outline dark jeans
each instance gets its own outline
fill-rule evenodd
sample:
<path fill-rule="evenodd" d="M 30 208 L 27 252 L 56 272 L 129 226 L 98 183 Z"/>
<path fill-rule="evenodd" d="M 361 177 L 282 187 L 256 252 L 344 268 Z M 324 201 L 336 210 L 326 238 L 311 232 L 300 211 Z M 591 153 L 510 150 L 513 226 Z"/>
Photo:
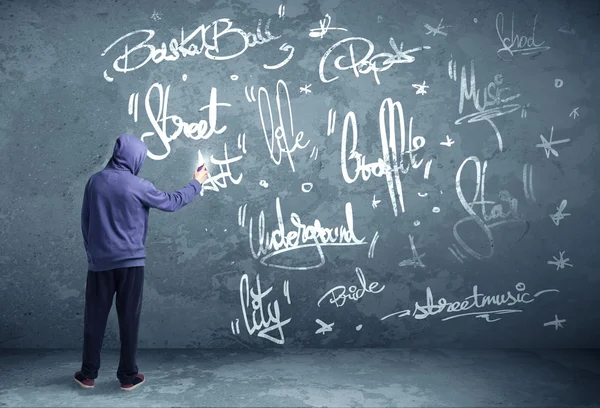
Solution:
<path fill-rule="evenodd" d="M 114 294 L 116 293 L 116 306 L 119 324 L 121 345 L 119 366 L 117 372 L 117 377 L 122 384 L 130 384 L 138 372 L 136 361 L 139 322 L 142 303 L 144 274 L 144 266 L 138 266 L 97 272 L 89 271 L 87 277 L 84 322 L 84 336 L 82 374 L 91 380 L 97 378 L 100 365 L 100 357 L 108 316 L 112 306 Z"/>

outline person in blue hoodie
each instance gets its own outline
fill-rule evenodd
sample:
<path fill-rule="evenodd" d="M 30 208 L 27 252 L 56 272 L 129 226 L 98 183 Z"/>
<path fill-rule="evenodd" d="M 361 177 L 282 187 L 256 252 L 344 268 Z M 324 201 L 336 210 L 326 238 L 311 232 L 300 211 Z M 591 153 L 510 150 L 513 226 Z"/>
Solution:
<path fill-rule="evenodd" d="M 148 227 L 149 208 L 170 212 L 178 210 L 190 203 L 200 192 L 208 176 L 206 165 L 195 171 L 193 180 L 179 190 L 172 193 L 160 191 L 149 181 L 137 176 L 147 155 L 147 147 L 143 141 L 131 135 L 125 134 L 118 137 L 110 160 L 103 170 L 92 175 L 85 186 L 81 215 L 81 226 L 88 266 L 85 301 L 82 367 L 74 376 L 76 382 L 84 388 L 93 388 L 100 365 L 100 355 L 108 317 L 115 293 L 121 343 L 119 364 L 117 375 L 123 390 L 133 390 L 145 382 L 145 376 L 139 373 L 136 358 L 139 322 L 142 303 L 145 257 L 145 245 Z"/>

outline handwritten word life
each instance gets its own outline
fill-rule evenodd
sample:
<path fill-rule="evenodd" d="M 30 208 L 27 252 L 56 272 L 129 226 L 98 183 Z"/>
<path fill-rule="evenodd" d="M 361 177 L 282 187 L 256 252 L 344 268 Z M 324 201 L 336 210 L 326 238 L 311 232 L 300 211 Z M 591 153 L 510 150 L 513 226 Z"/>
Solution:
<path fill-rule="evenodd" d="M 535 41 L 535 33 L 538 15 L 538 14 L 535 15 L 531 36 L 515 34 L 514 29 L 514 13 L 512 14 L 511 37 L 504 37 L 504 14 L 500 11 L 496 17 L 496 28 L 497 34 L 502 44 L 502 48 L 498 49 L 497 54 L 501 57 L 507 52 L 511 58 L 517 53 L 521 53 L 523 55 L 529 55 L 550 49 L 550 46 L 543 46 L 545 40 L 538 44 Z"/>
<path fill-rule="evenodd" d="M 249 241 L 251 252 L 254 258 L 260 260 L 261 264 L 287 270 L 304 270 L 315 269 L 325 264 L 325 258 L 321 247 L 328 246 L 347 246 L 366 245 L 365 238 L 358 239 L 354 231 L 352 203 L 345 203 L 346 224 L 331 228 L 323 227 L 318 219 L 315 219 L 312 225 L 304 224 L 298 214 L 291 213 L 290 220 L 294 228 L 288 231 L 285 229 L 279 196 L 276 200 L 277 228 L 268 233 L 265 229 L 265 218 L 264 211 L 260 212 L 257 223 L 253 224 L 253 217 L 249 222 Z M 288 252 L 306 248 L 316 248 L 318 253 L 319 261 L 308 266 L 288 266 L 269 260 L 273 257 Z M 258 245 L 256 250 L 253 242 L 255 236 L 253 230 L 253 225 L 257 226 Z"/>
<path fill-rule="evenodd" d="M 407 174 L 410 169 L 417 169 L 421 166 L 424 159 L 417 160 L 417 152 L 425 146 L 425 137 L 412 135 L 413 117 L 409 119 L 407 132 L 403 108 L 401 102 L 395 102 L 390 98 L 386 98 L 381 104 L 379 112 L 379 128 L 381 141 L 382 157 L 378 158 L 376 162 L 368 163 L 364 154 L 357 152 L 358 138 L 358 133 L 356 117 L 353 111 L 348 112 L 345 118 L 342 131 L 341 154 L 341 169 L 344 180 L 350 184 L 354 182 L 360 177 L 365 181 L 369 180 L 371 176 L 380 177 L 385 176 L 392 205 L 395 216 L 398 215 L 398 202 L 402 212 L 405 212 L 402 184 L 400 174 Z M 400 152 L 397 145 L 396 133 L 397 127 L 400 135 Z M 350 147 L 348 143 L 348 132 L 351 132 Z M 354 163 L 353 173 L 349 163 Z"/>
<path fill-rule="evenodd" d="M 485 187 L 487 164 L 487 159 L 482 166 L 479 159 L 475 155 L 465 159 L 457 171 L 455 182 L 457 195 L 461 204 L 468 215 L 456 222 L 453 228 L 453 232 L 456 239 L 463 249 L 475 258 L 479 260 L 489 258 L 494 254 L 494 240 L 491 229 L 502 224 L 510 222 L 523 222 L 518 213 L 518 200 L 512 197 L 506 190 L 502 190 L 499 194 L 499 200 L 506 204 L 497 203 L 485 199 Z M 474 222 L 485 234 L 489 248 L 489 253 L 483 254 L 476 251 L 467 244 L 459 234 L 458 228 L 461 224 Z M 465 198 L 462 186 L 463 170 L 470 161 L 475 165 L 476 177 L 476 185 L 473 199 L 470 203 Z M 475 211 L 473 206 L 480 206 L 480 215 Z M 486 211 L 486 205 L 492 205 L 489 215 Z M 507 210 L 505 213 L 503 205 L 507 205 Z"/>
<path fill-rule="evenodd" d="M 210 94 L 209 104 L 200 108 L 199 112 L 208 109 L 208 120 L 203 119 L 196 122 L 186 122 L 179 116 L 168 112 L 170 85 L 164 89 L 162 85 L 158 83 L 154 83 L 148 90 L 145 97 L 145 111 L 148 119 L 154 131 L 143 132 L 140 140 L 158 136 L 162 144 L 166 151 L 162 154 L 156 154 L 148 150 L 148 157 L 155 160 L 163 160 L 168 156 L 171 150 L 170 143 L 183 133 L 188 138 L 195 140 L 208 139 L 214 134 L 223 134 L 227 128 L 226 124 L 220 127 L 217 124 L 218 107 L 231 107 L 229 103 L 218 102 L 217 97 L 217 89 L 213 87 Z M 155 92 L 156 94 L 156 102 L 152 101 Z"/>
<path fill-rule="evenodd" d="M 453 314 L 453 315 L 443 318 L 442 321 L 450 320 L 458 317 L 471 316 L 485 318 L 487 322 L 493 322 L 501 319 L 490 320 L 490 315 L 498 315 L 522 312 L 522 310 L 514 308 L 510 309 L 484 310 L 480 310 L 487 307 L 502 306 L 510 307 L 519 304 L 528 304 L 534 302 L 536 298 L 546 293 L 555 292 L 560 292 L 556 289 L 549 289 L 538 291 L 532 295 L 526 291 L 526 285 L 520 282 L 515 287 L 517 292 L 513 294 L 510 290 L 502 294 L 486 295 L 479 293 L 478 286 L 474 285 L 472 289 L 473 294 L 467 297 L 462 301 L 449 302 L 446 298 L 442 297 L 435 303 L 431 289 L 427 286 L 426 293 L 426 305 L 420 305 L 419 302 L 415 302 L 412 317 L 418 320 L 422 320 L 434 315 L 442 313 Z M 403 310 L 383 317 L 381 320 L 394 316 L 401 317 L 411 316 L 411 310 Z M 481 309 L 473 312 L 466 312 L 472 309 Z"/>
<path fill-rule="evenodd" d="M 262 86 L 258 92 L 259 97 L 258 100 L 259 112 L 265 140 L 271 159 L 276 165 L 280 165 L 284 154 L 287 158 L 294 173 L 295 169 L 292 153 L 298 149 L 303 149 L 311 142 L 309 140 L 303 143 L 304 132 L 300 131 L 296 133 L 294 129 L 294 122 L 292 106 L 287 85 L 283 80 L 278 80 L 276 87 L 276 101 L 277 111 L 275 116 L 271 104 L 271 99 L 267 90 Z M 263 105 L 267 104 L 268 118 L 266 118 Z M 285 129 L 287 124 L 290 129 Z M 281 102 L 285 101 L 285 105 Z"/>
<path fill-rule="evenodd" d="M 263 304 L 264 298 L 273 290 L 272 286 L 263 292 L 260 285 L 260 280 L 258 274 L 256 277 L 256 292 L 249 284 L 248 275 L 244 274 L 240 280 L 240 303 L 247 332 L 251 335 L 258 331 L 257 336 L 268 340 L 279 345 L 284 344 L 285 340 L 283 331 L 283 327 L 291 321 L 291 317 L 281 322 L 281 316 L 278 299 L 266 304 L 266 308 Z M 252 324 L 250 324 L 248 317 L 250 306 L 252 311 Z M 269 334 L 274 331 L 278 331 L 279 338 L 274 337 Z M 267 314 L 267 318 L 265 319 L 265 307 Z"/>
<path fill-rule="evenodd" d="M 394 52 L 374 54 L 374 45 L 370 40 L 360 37 L 350 37 L 339 41 L 329 48 L 322 56 L 319 66 L 319 73 L 321 81 L 325 83 L 333 82 L 339 78 L 338 76 L 327 78 L 325 75 L 327 62 L 329 57 L 338 47 L 347 46 L 347 55 L 342 55 L 335 58 L 333 65 L 339 71 L 351 70 L 357 78 L 362 74 L 366 74 L 373 73 L 376 83 L 380 84 L 378 73 L 386 71 L 396 64 L 405 64 L 414 62 L 416 58 L 410 54 L 416 52 L 432 48 L 429 46 L 418 47 L 407 50 L 403 50 L 404 42 L 398 48 L 393 38 L 390 37 L 389 44 Z M 363 56 L 359 58 L 355 55 L 355 51 L 359 44 L 362 48 L 366 43 L 367 49 Z M 342 64 L 347 60 L 349 60 L 346 64 Z"/>
<path fill-rule="evenodd" d="M 503 151 L 503 142 L 501 134 L 492 119 L 501 116 L 511 113 L 522 107 L 518 104 L 510 104 L 506 103 L 518 98 L 520 94 L 503 97 L 503 93 L 509 91 L 510 87 L 501 87 L 504 77 L 500 74 L 495 75 L 493 81 L 489 82 L 487 86 L 481 89 L 477 89 L 475 68 L 474 61 L 471 59 L 469 80 L 467 78 L 466 67 L 462 66 L 461 73 L 459 109 L 459 114 L 463 114 L 465 106 L 465 101 L 471 100 L 476 112 L 464 116 L 456 120 L 455 124 L 460 125 L 465 119 L 469 123 L 484 121 L 488 122 L 492 127 L 495 132 L 497 138 L 500 151 Z"/>
<path fill-rule="evenodd" d="M 319 308 L 321 302 L 328 297 L 330 297 L 329 302 L 331 304 L 335 304 L 337 308 L 344 305 L 348 299 L 355 301 L 357 301 L 365 295 L 365 293 L 370 293 L 374 294 L 379 293 L 386 287 L 383 285 L 377 290 L 375 289 L 379 286 L 379 282 L 371 282 L 367 289 L 366 280 L 363 271 L 357 267 L 356 272 L 360 283 L 360 287 L 353 285 L 347 288 L 346 286 L 340 285 L 333 288 L 328 291 L 318 300 L 317 305 Z"/>
<path fill-rule="evenodd" d="M 125 73 L 137 70 L 152 61 L 156 64 L 166 61 L 172 62 L 182 58 L 204 54 L 207 59 L 214 60 L 231 60 L 241 55 L 249 48 L 268 43 L 281 37 L 272 35 L 269 30 L 270 18 L 266 22 L 263 36 L 262 29 L 262 20 L 258 21 L 256 33 L 248 33 L 239 28 L 233 28 L 233 22 L 227 18 L 222 18 L 212 22 L 208 25 L 202 24 L 187 35 L 182 27 L 181 32 L 181 39 L 173 38 L 167 43 L 163 42 L 159 47 L 148 43 L 155 37 L 155 31 L 150 29 L 143 29 L 130 32 L 117 39 L 102 52 L 101 56 L 105 56 L 116 45 L 124 42 L 123 53 L 115 59 L 112 66 L 115 71 Z M 223 53 L 226 40 L 238 43 L 234 53 Z M 136 43 L 132 46 L 129 42 L 133 37 L 139 38 L 138 34 L 147 36 L 143 40 Z M 141 61 L 135 65 L 130 65 L 130 60 Z"/>

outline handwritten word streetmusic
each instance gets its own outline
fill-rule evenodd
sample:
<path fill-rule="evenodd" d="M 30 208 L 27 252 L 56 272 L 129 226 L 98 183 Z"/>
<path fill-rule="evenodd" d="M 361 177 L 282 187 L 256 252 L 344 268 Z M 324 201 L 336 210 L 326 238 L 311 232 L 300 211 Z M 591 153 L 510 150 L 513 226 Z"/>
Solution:
<path fill-rule="evenodd" d="M 294 121 L 291 101 L 287 85 L 283 80 L 278 80 L 276 87 L 276 99 L 277 111 L 276 115 L 277 121 L 275 122 L 270 96 L 265 88 L 261 87 L 258 92 L 258 103 L 261 122 L 266 143 L 272 161 L 277 165 L 281 164 L 282 159 L 282 155 L 286 155 L 291 167 L 293 173 L 295 170 L 292 153 L 298 149 L 303 149 L 311 142 L 309 140 L 303 143 L 304 132 L 300 131 L 296 133 L 294 129 Z M 265 117 L 263 105 L 266 104 L 268 112 L 268 118 Z M 286 132 L 286 125 L 290 127 Z M 288 138 L 293 139 L 288 142 Z M 282 98 L 285 103 L 282 103 Z"/>
<path fill-rule="evenodd" d="M 424 159 L 417 160 L 417 154 L 425 145 L 425 139 L 421 136 L 412 136 L 413 118 L 409 119 L 407 132 L 402 104 L 394 101 L 390 98 L 386 98 L 381 104 L 379 112 L 379 128 L 381 140 L 382 157 L 371 163 L 367 163 L 365 155 L 357 151 L 358 139 L 358 133 L 356 117 L 353 111 L 348 112 L 345 117 L 342 131 L 341 154 L 341 169 L 344 180 L 350 184 L 354 182 L 360 177 L 365 181 L 369 180 L 371 176 L 380 177 L 385 176 L 395 217 L 398 215 L 398 202 L 402 212 L 405 212 L 402 184 L 400 174 L 407 174 L 411 168 L 418 169 L 422 164 Z M 400 134 L 400 151 L 398 152 L 396 137 L 397 126 Z M 349 162 L 354 164 L 353 173 L 349 169 Z M 350 129 L 351 135 L 350 147 L 348 143 L 348 133 Z"/>
<path fill-rule="evenodd" d="M 550 49 L 550 46 L 543 46 L 545 40 L 538 44 L 535 41 L 535 33 L 538 15 L 536 14 L 533 22 L 532 33 L 530 36 L 515 34 L 514 27 L 514 12 L 512 16 L 511 33 L 510 37 L 504 37 L 504 14 L 500 11 L 496 17 L 496 28 L 497 34 L 502 44 L 502 48 L 498 49 L 497 53 L 501 58 L 505 53 L 509 54 L 511 59 L 516 53 L 520 53 L 523 55 L 529 55 Z"/>
<path fill-rule="evenodd" d="M 483 318 L 488 322 L 494 322 L 500 320 L 500 318 L 490 320 L 490 315 L 499 315 L 522 312 L 522 309 L 510 308 L 495 309 L 490 310 L 484 308 L 505 307 L 509 307 L 521 304 L 528 304 L 534 302 L 537 298 L 543 294 L 553 292 L 560 292 L 556 289 L 549 289 L 538 291 L 532 295 L 526 291 L 526 285 L 520 282 L 515 285 L 516 293 L 509 291 L 501 294 L 487 295 L 478 292 L 478 286 L 474 285 L 472 289 L 472 295 L 467 297 L 462 301 L 449 302 L 446 298 L 442 297 L 435 303 L 431 289 L 427 286 L 426 293 L 426 304 L 421 306 L 419 302 L 415 302 L 414 309 L 412 315 L 415 319 L 420 320 L 426 319 L 427 317 L 442 313 L 452 314 L 442 319 L 444 321 L 467 316 L 473 316 L 477 318 Z M 411 316 L 411 312 L 411 310 L 403 310 L 383 317 L 382 320 L 395 316 L 400 317 Z M 477 311 L 467 312 L 472 309 Z"/>
<path fill-rule="evenodd" d="M 165 90 L 162 85 L 158 83 L 154 83 L 148 90 L 145 97 L 145 111 L 148 119 L 154 131 L 144 132 L 141 137 L 142 142 L 147 138 L 158 136 L 166 151 L 162 154 L 156 154 L 148 150 L 148 157 L 155 160 L 163 160 L 168 156 L 171 150 L 170 143 L 183 133 L 188 138 L 193 140 L 208 139 L 214 134 L 222 134 L 227 128 L 226 124 L 220 127 L 217 124 L 218 107 L 231 107 L 230 103 L 217 102 L 217 89 L 213 87 L 210 94 L 209 104 L 200 108 L 199 112 L 208 109 L 208 121 L 204 119 L 194 122 L 189 123 L 184 121 L 180 116 L 168 113 L 168 109 L 170 86 L 169 84 Z M 155 102 L 152 100 L 155 92 L 156 96 Z"/>
<path fill-rule="evenodd" d="M 256 277 L 256 291 L 249 286 L 248 275 L 244 274 L 240 281 L 240 303 L 247 332 L 251 335 L 258 331 L 257 336 L 268 340 L 279 345 L 284 344 L 285 340 L 283 331 L 283 327 L 291 321 L 291 317 L 281 322 L 281 316 L 278 299 L 273 301 L 266 304 L 267 318 L 265 321 L 265 307 L 263 303 L 264 298 L 273 290 L 272 286 L 263 292 L 260 285 L 260 280 L 258 274 Z M 248 309 L 252 307 L 252 325 L 248 319 Z M 279 338 L 274 337 L 269 334 L 274 331 L 279 331 Z"/>
<path fill-rule="evenodd" d="M 230 60 L 242 55 L 247 49 L 276 40 L 282 36 L 274 36 L 269 32 L 270 18 L 266 22 L 263 36 L 262 29 L 262 20 L 258 21 L 256 33 L 248 33 L 239 28 L 233 28 L 233 22 L 227 18 L 221 18 L 207 25 L 202 24 L 187 35 L 182 27 L 181 32 L 181 39 L 173 38 L 168 43 L 164 42 L 158 47 L 148 43 L 155 35 L 155 31 L 150 29 L 137 30 L 124 35 L 112 43 L 102 52 L 101 56 L 105 56 L 110 50 L 118 44 L 124 42 L 123 54 L 116 58 L 113 63 L 113 69 L 117 72 L 125 73 L 137 70 L 151 61 L 158 64 L 164 61 L 175 61 L 182 57 L 202 55 L 211 60 Z M 138 33 L 147 37 L 131 46 L 129 41 L 134 36 L 139 38 Z M 137 65 L 130 65 L 131 60 L 140 61 Z M 224 49 L 234 49 L 234 52 L 224 53 Z"/>
<path fill-rule="evenodd" d="M 519 109 L 521 105 L 513 103 L 510 104 L 506 103 L 518 98 L 520 94 L 512 95 L 503 97 L 503 93 L 509 91 L 510 87 L 501 87 L 504 79 L 502 75 L 498 74 L 494 76 L 494 80 L 489 83 L 485 88 L 477 89 L 474 60 L 471 60 L 470 67 L 470 79 L 468 80 L 465 66 L 462 67 L 461 73 L 459 109 L 459 114 L 462 114 L 465 107 L 465 101 L 471 100 L 474 108 L 476 112 L 461 117 L 454 122 L 458 125 L 466 120 L 468 124 L 481 121 L 485 121 L 489 123 L 495 132 L 497 138 L 500 151 L 503 151 L 503 142 L 501 134 L 492 119 L 501 116 L 509 114 Z M 449 65 L 449 72 L 452 63 L 452 60 Z M 454 72 L 454 80 L 457 79 Z"/>
<path fill-rule="evenodd" d="M 332 228 L 323 227 L 318 219 L 315 219 L 312 225 L 307 225 L 302 222 L 299 215 L 291 212 L 290 220 L 294 228 L 288 231 L 285 229 L 279 196 L 276 198 L 277 228 L 269 233 L 265 229 L 265 218 L 264 211 L 260 212 L 257 224 L 258 247 L 255 251 L 254 243 L 253 218 L 250 218 L 249 227 L 249 241 L 251 252 L 254 258 L 260 260 L 261 264 L 287 270 L 306 270 L 315 269 L 325 264 L 325 259 L 322 247 L 329 246 L 347 246 L 366 245 L 365 238 L 358 239 L 354 231 L 353 218 L 353 212 L 351 203 L 345 203 L 346 224 Z M 307 248 L 316 249 L 319 260 L 308 265 L 299 266 L 285 265 L 270 259 L 281 254 Z"/>
<path fill-rule="evenodd" d="M 494 254 L 494 240 L 491 229 L 500 225 L 511 222 L 524 222 L 518 213 L 518 200 L 512 197 L 508 191 L 503 190 L 498 194 L 499 200 L 505 204 L 493 202 L 485 199 L 485 187 L 487 164 L 487 159 L 482 166 L 479 159 L 475 155 L 465 159 L 459 168 L 457 172 L 455 181 L 456 185 L 456 192 L 460 202 L 468 215 L 455 223 L 453 230 L 454 235 L 457 241 L 465 251 L 478 260 L 489 258 Z M 458 227 L 463 224 L 471 222 L 475 223 L 485 234 L 490 251 L 486 254 L 479 253 L 469 246 L 462 238 L 459 233 Z M 471 162 L 475 164 L 476 178 L 476 185 L 472 202 L 468 202 L 465 198 L 462 185 L 463 171 L 466 165 Z M 481 206 L 480 215 L 475 211 L 473 206 Z M 492 205 L 489 215 L 486 211 L 486 205 Z M 505 213 L 503 205 L 508 207 Z"/>
<path fill-rule="evenodd" d="M 354 285 L 347 288 L 343 285 L 336 286 L 324 294 L 317 302 L 317 306 L 320 307 L 320 304 L 325 298 L 330 297 L 329 304 L 335 304 L 337 308 L 344 305 L 348 299 L 356 301 L 363 297 L 365 293 L 370 293 L 374 294 L 379 293 L 386 287 L 383 285 L 377 290 L 375 289 L 379 286 L 379 282 L 371 282 L 367 289 L 365 276 L 361 269 L 357 267 L 356 271 L 360 284 L 360 288 Z"/>
<path fill-rule="evenodd" d="M 387 70 L 396 64 L 405 64 L 414 62 L 416 58 L 410 54 L 416 52 L 432 48 L 429 46 L 418 47 L 407 50 L 403 50 L 404 43 L 402 42 L 399 48 L 392 37 L 390 37 L 389 43 L 394 53 L 383 53 L 373 54 L 375 48 L 373 43 L 367 39 L 360 37 L 350 37 L 339 41 L 329 48 L 322 57 L 319 66 L 319 73 L 321 81 L 325 83 L 332 82 L 338 79 L 338 76 L 326 78 L 325 74 L 327 61 L 329 57 L 338 47 L 347 46 L 347 55 L 343 55 L 336 57 L 333 64 L 336 69 L 342 71 L 351 70 L 357 78 L 362 74 L 373 73 L 376 83 L 380 84 L 378 73 L 383 72 Z M 363 56 L 357 58 L 355 51 L 359 48 L 365 48 L 365 44 L 367 48 Z M 343 64 L 344 60 L 349 60 L 347 64 Z"/>

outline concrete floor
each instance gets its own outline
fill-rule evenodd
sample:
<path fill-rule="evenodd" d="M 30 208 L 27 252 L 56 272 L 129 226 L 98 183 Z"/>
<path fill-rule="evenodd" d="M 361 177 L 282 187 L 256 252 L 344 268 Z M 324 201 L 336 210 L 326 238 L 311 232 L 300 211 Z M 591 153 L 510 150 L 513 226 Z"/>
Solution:
<path fill-rule="evenodd" d="M 472 407 L 510 406 L 525 407 L 600 407 L 600 350 L 424 350 L 386 349 L 219 351 L 191 350 L 139 350 L 138 364 L 147 381 L 140 389 L 129 392 L 121 392 L 115 373 L 118 360 L 118 350 L 104 350 L 101 371 L 94 390 L 81 389 L 71 377 L 80 367 L 80 350 L 8 350 L 0 350 L 0 407 L 34 406 L 38 407 L 63 406 L 118 407 L 218 406 L 291 407 L 314 406 L 320 407 L 375 406 Z"/>

